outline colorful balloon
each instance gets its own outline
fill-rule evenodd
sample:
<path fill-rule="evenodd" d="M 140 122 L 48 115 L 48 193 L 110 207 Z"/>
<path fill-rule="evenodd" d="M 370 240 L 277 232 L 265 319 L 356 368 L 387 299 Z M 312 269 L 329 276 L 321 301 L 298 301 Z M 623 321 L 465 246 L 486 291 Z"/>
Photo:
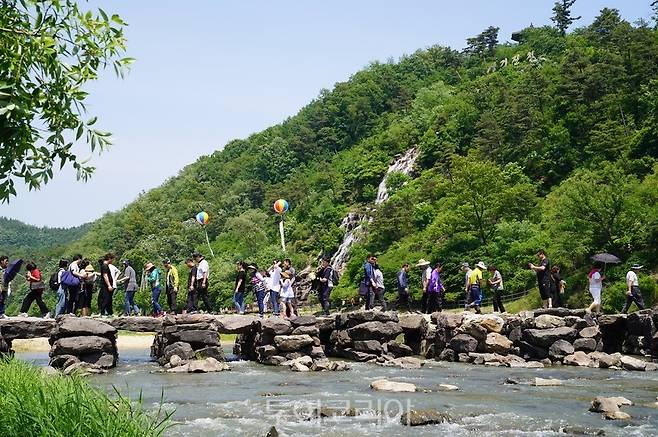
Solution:
<path fill-rule="evenodd" d="M 278 199 L 274 204 L 274 209 L 278 214 L 282 214 L 288 211 L 289 206 L 287 201 L 283 199 Z"/>
<path fill-rule="evenodd" d="M 196 215 L 196 219 L 199 224 L 204 225 L 208 224 L 209 220 L 209 216 L 205 211 L 201 211 Z"/>

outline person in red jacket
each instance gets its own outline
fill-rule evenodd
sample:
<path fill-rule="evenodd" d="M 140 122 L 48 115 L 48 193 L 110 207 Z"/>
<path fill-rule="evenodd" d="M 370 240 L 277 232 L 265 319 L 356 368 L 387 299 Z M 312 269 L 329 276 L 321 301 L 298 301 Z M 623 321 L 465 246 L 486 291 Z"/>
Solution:
<path fill-rule="evenodd" d="M 49 318 L 50 314 L 47 307 L 43 301 L 43 293 L 45 289 L 44 283 L 42 280 L 41 273 L 35 263 L 31 262 L 26 265 L 26 279 L 28 283 L 29 290 L 28 293 L 23 300 L 20 311 L 20 317 L 28 317 L 28 312 L 33 302 L 36 300 L 38 306 L 41 312 L 41 316 L 45 318 Z"/>

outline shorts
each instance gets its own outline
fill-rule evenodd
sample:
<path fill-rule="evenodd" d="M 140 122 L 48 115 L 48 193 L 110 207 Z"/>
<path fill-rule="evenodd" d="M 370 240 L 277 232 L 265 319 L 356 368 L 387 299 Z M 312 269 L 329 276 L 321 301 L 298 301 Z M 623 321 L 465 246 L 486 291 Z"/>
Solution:
<path fill-rule="evenodd" d="M 591 289 L 590 287 L 590 295 L 591 293 L 593 299 L 593 303 L 596 304 L 600 305 L 601 303 L 601 289 Z"/>
<path fill-rule="evenodd" d="M 547 300 L 551 298 L 551 289 L 549 286 L 545 286 L 541 285 L 543 286 L 539 286 L 539 290 L 540 294 L 542 300 Z"/>
<path fill-rule="evenodd" d="M 81 308 L 91 308 L 93 292 L 93 284 L 87 285 L 89 284 L 84 284 L 81 291 L 80 295 L 78 297 L 78 301 Z"/>

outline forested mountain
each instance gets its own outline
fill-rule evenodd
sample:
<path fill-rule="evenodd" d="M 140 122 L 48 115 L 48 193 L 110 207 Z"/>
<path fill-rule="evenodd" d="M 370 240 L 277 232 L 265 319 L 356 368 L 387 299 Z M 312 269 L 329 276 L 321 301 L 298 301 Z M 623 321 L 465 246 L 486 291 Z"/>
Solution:
<path fill-rule="evenodd" d="M 603 9 L 593 23 L 564 35 L 556 26 L 528 27 L 514 36 L 518 43 L 499 44 L 496 27 L 471 39 L 465 52 L 435 45 L 393 62 L 374 63 L 331 90 L 324 90 L 295 116 L 245 139 L 231 141 L 222 150 L 199 159 L 158 188 L 145 193 L 121 211 L 103 216 L 68 250 L 94 258 L 110 250 L 138 265 L 168 257 L 181 263 L 194 248 L 208 254 L 203 231 L 192 218 L 203 209 L 211 215 L 207 229 L 213 249 L 211 291 L 224 302 L 230 299 L 234 261 L 243 259 L 265 265 L 281 254 L 272 202 L 283 197 L 291 204 L 285 221 L 288 254 L 300 269 L 322 254 L 333 255 L 344 237 L 340 222 L 349 212 L 368 213 L 374 220 L 363 222 L 364 235 L 351 251 L 351 258 L 333 298 L 354 297 L 365 253 L 377 252 L 389 292 L 394 293 L 395 274 L 403 261 L 415 262 L 420 258 L 443 261 L 449 301 L 460 298 L 461 261 L 495 263 L 505 276 L 508 293 L 532 288 L 535 274 L 525 268 L 539 248 L 545 248 L 552 261 L 562 266 L 572 305 L 582 304 L 590 255 L 602 251 L 618 254 L 625 264 L 607 270 L 613 285 L 603 298 L 606 309 L 621 308 L 624 267 L 635 260 L 655 270 L 658 248 L 658 34 L 654 23 L 628 23 L 613 9 Z M 393 158 L 415 146 L 420 153 L 411 176 L 393 173 L 387 180 L 391 199 L 374 207 L 377 188 Z M 655 280 L 643 274 L 646 300 L 654 302 Z"/>
<path fill-rule="evenodd" d="M 40 250 L 57 246 L 64 246 L 79 238 L 87 232 L 89 225 L 83 225 L 73 228 L 57 228 L 39 227 L 28 225 L 17 220 L 0 217 L 0 247 L 3 251 L 30 250 Z"/>

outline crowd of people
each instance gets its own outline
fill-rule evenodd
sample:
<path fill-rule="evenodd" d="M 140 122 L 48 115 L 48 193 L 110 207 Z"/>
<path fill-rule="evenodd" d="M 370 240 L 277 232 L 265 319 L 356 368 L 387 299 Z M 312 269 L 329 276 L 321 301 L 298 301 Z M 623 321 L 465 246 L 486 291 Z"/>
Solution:
<path fill-rule="evenodd" d="M 93 295 L 98 288 L 97 307 L 101 316 L 113 316 L 113 295 L 120 285 L 125 289 L 123 315 L 141 315 L 142 311 L 135 302 L 135 295 L 140 289 L 149 288 L 151 297 L 151 315 L 155 317 L 171 314 L 200 312 L 200 302 L 207 313 L 214 311 L 209 298 L 209 264 L 202 254 L 195 252 L 185 262 L 188 269 L 185 304 L 179 309 L 178 297 L 181 281 L 178 269 L 168 258 L 162 262 L 164 273 L 152 262 L 145 263 L 141 286 L 130 260 L 122 260 L 123 271 L 114 265 L 115 257 L 111 252 L 98 261 L 98 272 L 90 260 L 78 254 L 69 261 L 63 258 L 46 284 L 41 272 L 33 261 L 25 265 L 25 276 L 29 289 L 21 304 L 20 315 L 25 317 L 35 301 L 43 318 L 51 317 L 51 312 L 43 301 L 43 294 L 47 287 L 57 294 L 54 316 L 65 314 L 91 315 Z M 276 260 L 269 267 L 263 268 L 241 261 L 236 264 L 235 282 L 233 288 L 233 303 L 237 314 L 245 314 L 248 286 L 253 291 L 260 318 L 269 310 L 275 316 L 293 318 L 298 316 L 298 304 L 295 290 L 296 274 L 290 259 Z M 505 313 L 503 297 L 505 288 L 502 274 L 495 266 L 479 261 L 472 268 L 468 262 L 462 262 L 464 302 L 464 308 L 480 314 L 485 289 L 489 289 L 494 312 Z M 536 273 L 539 292 L 544 308 L 561 307 L 566 283 L 561 277 L 559 265 L 552 266 L 545 251 L 539 250 L 537 263 L 528 263 L 527 267 Z M 420 313 L 432 313 L 443 309 L 446 290 L 441 278 L 443 267 L 438 261 L 433 264 L 421 258 L 415 265 L 419 270 L 421 290 Z M 363 266 L 363 279 L 359 284 L 359 295 L 366 310 L 379 309 L 386 312 L 384 277 L 375 255 L 369 255 Z M 339 275 L 331 265 L 329 258 L 322 258 L 317 270 L 310 275 L 311 289 L 317 293 L 322 314 L 329 315 L 331 306 L 331 291 L 339 282 Z M 410 263 L 404 263 L 397 275 L 397 299 L 391 307 L 396 311 L 403 309 L 412 312 L 412 298 L 410 290 Z M 639 309 L 645 309 L 637 275 L 643 267 L 634 263 L 626 275 L 626 302 L 621 313 L 626 313 L 634 302 Z M 601 312 L 601 296 L 606 276 L 600 265 L 594 264 L 588 275 L 588 286 L 593 302 L 586 310 L 593 312 Z M 11 283 L 4 280 L 9 261 L 8 256 L 0 256 L 0 319 L 5 317 L 5 302 L 11 291 Z M 160 303 L 160 296 L 164 289 L 166 297 L 166 311 Z"/>

